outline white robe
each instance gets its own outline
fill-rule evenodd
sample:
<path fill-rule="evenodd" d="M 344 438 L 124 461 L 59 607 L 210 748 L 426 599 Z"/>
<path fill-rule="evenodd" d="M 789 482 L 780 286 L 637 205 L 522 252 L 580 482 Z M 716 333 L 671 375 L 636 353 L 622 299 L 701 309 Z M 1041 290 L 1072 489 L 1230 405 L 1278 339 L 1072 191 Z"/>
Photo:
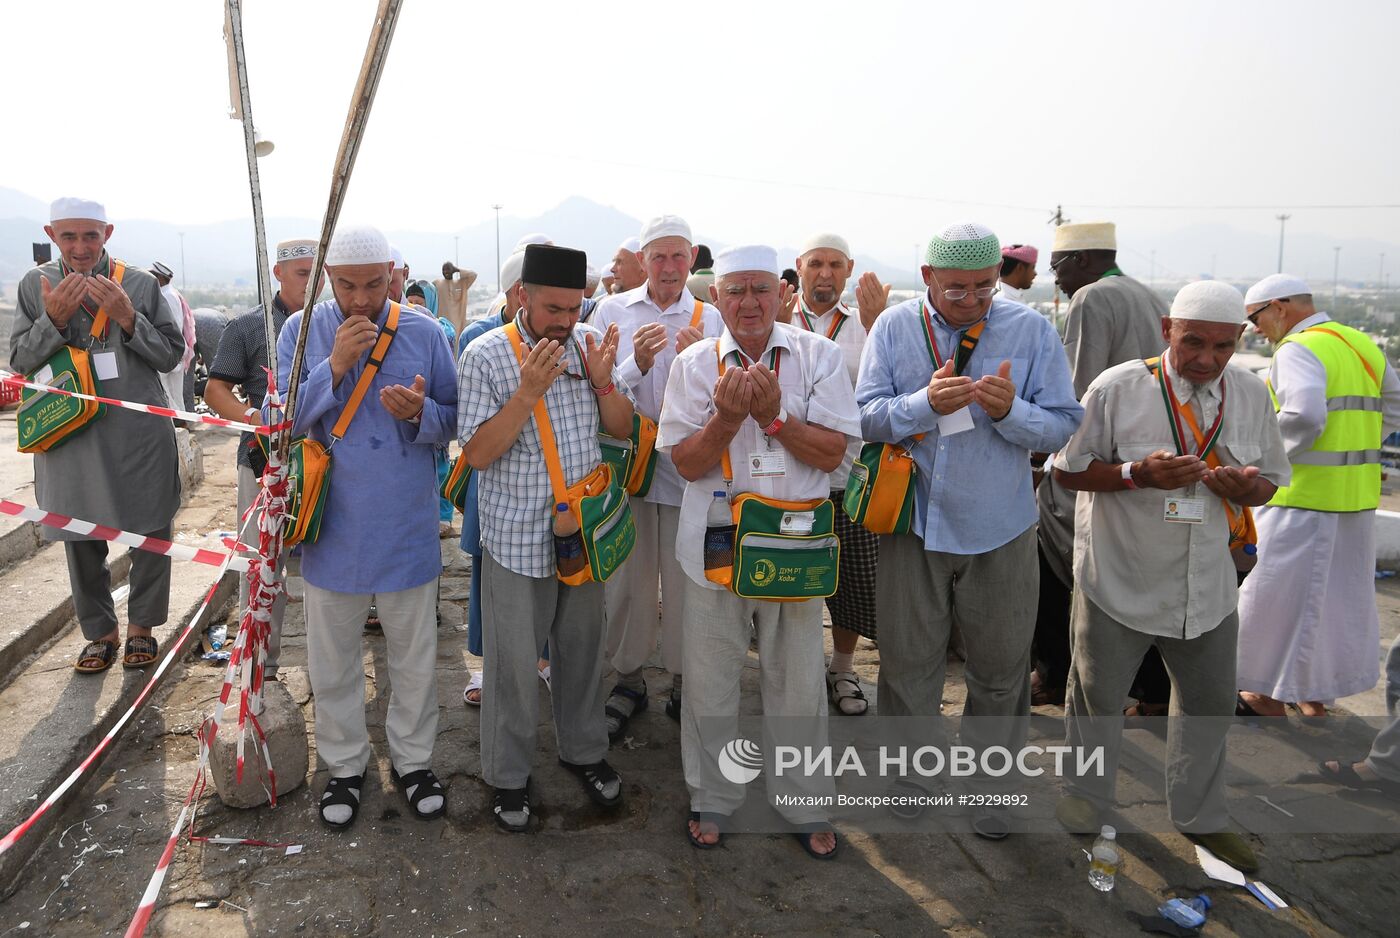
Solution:
<path fill-rule="evenodd" d="M 1239 689 L 1286 701 L 1331 701 L 1371 689 L 1378 679 L 1380 642 L 1375 594 L 1374 511 L 1337 513 L 1267 506 L 1255 510 L 1259 541 L 1258 563 L 1240 588 L 1237 680 Z M 1317 357 L 1303 346 L 1289 343 L 1275 351 L 1270 378 L 1280 400 L 1279 425 L 1290 459 L 1308 450 L 1326 425 L 1326 373 Z M 1385 433 L 1393 429 L 1400 414 L 1400 385 L 1393 368 L 1387 366 L 1381 379 Z M 1292 333 L 1329 320 L 1320 312 L 1297 323 Z"/>

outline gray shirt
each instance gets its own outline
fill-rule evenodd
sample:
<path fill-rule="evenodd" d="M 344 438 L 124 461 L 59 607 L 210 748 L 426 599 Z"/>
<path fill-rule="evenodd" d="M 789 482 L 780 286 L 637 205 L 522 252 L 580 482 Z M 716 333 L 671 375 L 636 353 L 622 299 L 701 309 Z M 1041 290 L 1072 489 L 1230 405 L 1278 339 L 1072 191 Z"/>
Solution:
<path fill-rule="evenodd" d="M 1093 380 L 1109 367 L 1134 359 L 1144 359 L 1158 354 L 1163 346 L 1161 319 L 1169 314 L 1169 308 L 1164 300 L 1139 281 L 1121 274 L 1105 277 L 1076 291 L 1068 309 L 1064 342 L 1070 363 L 1076 396 L 1082 398 Z"/>
<path fill-rule="evenodd" d="M 219 340 L 218 349 L 208 367 L 209 378 L 240 386 L 250 406 L 260 406 L 268 392 L 267 368 L 266 329 L 263 308 L 258 306 L 235 318 L 224 330 Z M 245 432 L 241 434 L 237 460 L 238 465 L 253 467 L 250 461 L 250 448 L 253 444 L 253 434 Z M 279 291 L 274 297 L 273 322 L 278 335 L 290 312 L 282 302 Z"/>
<path fill-rule="evenodd" d="M 105 413 L 53 451 L 34 454 L 37 505 L 43 509 L 100 524 L 144 534 L 168 525 L 179 506 L 178 458 L 171 419 L 109 406 Z M 104 340 L 90 337 L 93 317 L 81 307 L 60 331 L 45 312 L 39 278 L 56 285 L 63 278 L 58 260 L 27 271 L 20 283 L 13 330 L 10 339 L 10 363 L 16 371 L 30 373 L 39 368 L 64 345 L 115 354 L 117 377 L 101 380 L 101 396 L 160 406 L 168 406 L 160 375 L 178 365 L 185 350 L 182 326 L 162 298 L 156 279 L 145 271 L 128 265 L 122 285 L 137 313 L 133 333 L 129 336 L 114 322 L 110 322 Z M 43 536 L 56 540 L 81 540 L 89 538 L 44 527 Z M 96 269 L 105 269 L 106 255 Z"/>
<path fill-rule="evenodd" d="M 1228 548 L 1229 532 L 1224 504 L 1201 483 L 1190 488 L 1167 491 L 1151 488 L 1077 494 L 1075 522 L 1074 573 L 1076 587 L 1115 620 L 1144 634 L 1191 639 L 1213 629 L 1237 607 L 1237 578 Z M 1175 452 L 1170 422 L 1157 381 L 1141 360 L 1112 367 L 1093 382 L 1083 400 L 1084 422 L 1055 460 L 1055 468 L 1082 473 L 1094 459 L 1111 464 L 1140 460 L 1161 449 Z M 1184 408 L 1193 398 L 1200 409 L 1198 424 L 1205 433 L 1219 411 L 1223 381 L 1225 414 L 1216 450 L 1223 466 L 1257 466 L 1262 476 L 1277 485 L 1287 484 L 1290 470 L 1266 385 L 1245 369 L 1228 366 L 1223 375 L 1191 396 L 1193 386 L 1169 367 L 1168 375 Z M 1182 523 L 1163 520 L 1168 500 L 1204 499 L 1204 522 Z"/>

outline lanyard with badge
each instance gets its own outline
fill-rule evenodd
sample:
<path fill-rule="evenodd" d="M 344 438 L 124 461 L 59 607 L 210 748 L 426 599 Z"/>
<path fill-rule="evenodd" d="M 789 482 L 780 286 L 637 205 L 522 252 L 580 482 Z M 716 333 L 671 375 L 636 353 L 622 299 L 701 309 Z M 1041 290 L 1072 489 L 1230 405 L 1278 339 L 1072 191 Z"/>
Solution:
<path fill-rule="evenodd" d="M 1222 430 L 1226 398 L 1226 383 L 1223 374 L 1220 380 L 1220 403 L 1215 420 L 1207 432 L 1203 433 L 1190 407 L 1183 407 L 1176 396 L 1166 369 L 1160 359 L 1152 367 L 1167 410 L 1174 444 L 1178 455 L 1189 455 L 1185 427 L 1189 427 L 1195 441 L 1195 455 L 1213 467 L 1220 464 L 1215 451 Z M 1164 520 L 1168 522 L 1197 524 L 1204 521 L 1206 498 L 1192 495 L 1185 497 L 1168 495 L 1164 502 Z"/>
<path fill-rule="evenodd" d="M 953 351 L 954 375 L 961 376 L 984 331 L 987 320 L 984 318 L 972 327 L 958 334 L 958 339 Z M 945 437 L 973 429 L 974 424 L 969 407 L 965 406 L 952 414 L 940 415 L 938 425 L 940 435 Z M 935 372 L 942 368 L 945 362 L 940 354 L 927 298 L 922 298 L 921 307 L 923 332 L 929 354 L 933 362 Z"/>
<path fill-rule="evenodd" d="M 834 341 L 846 322 L 848 315 L 842 312 L 841 307 L 833 307 L 833 318 L 827 329 L 825 337 Z M 815 333 L 818 331 L 814 321 L 804 301 L 799 297 L 798 304 L 798 311 L 802 322 L 807 331 Z"/>
<path fill-rule="evenodd" d="M 765 436 L 765 449 L 750 453 L 748 457 L 749 474 L 752 479 L 785 477 L 786 469 L 786 451 L 781 446 L 775 449 L 772 445 L 772 438 Z M 780 347 L 770 349 L 768 366 L 777 380 L 780 376 L 781 362 Z M 745 368 L 751 367 L 757 361 L 748 358 L 741 349 L 735 349 L 734 353 Z M 724 367 L 722 358 L 720 364 L 720 375 L 723 376 Z"/>

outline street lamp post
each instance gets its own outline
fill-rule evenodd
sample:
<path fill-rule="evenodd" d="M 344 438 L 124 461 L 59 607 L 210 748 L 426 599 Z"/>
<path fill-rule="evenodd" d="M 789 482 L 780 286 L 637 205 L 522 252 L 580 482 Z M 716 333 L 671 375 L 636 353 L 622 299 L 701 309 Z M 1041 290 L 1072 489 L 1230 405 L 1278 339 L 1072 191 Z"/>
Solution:
<path fill-rule="evenodd" d="M 500 257 L 500 239 L 499 216 L 500 211 L 503 205 L 498 203 L 492 205 L 495 212 L 495 231 L 496 253 L 496 269 L 499 279 L 501 266 Z M 497 285 L 503 289 L 505 285 Z"/>
<path fill-rule="evenodd" d="M 1280 221 L 1280 227 L 1277 272 L 1281 273 L 1283 268 L 1284 240 L 1284 233 L 1286 222 L 1292 216 L 1288 214 L 1279 214 L 1275 218 Z"/>

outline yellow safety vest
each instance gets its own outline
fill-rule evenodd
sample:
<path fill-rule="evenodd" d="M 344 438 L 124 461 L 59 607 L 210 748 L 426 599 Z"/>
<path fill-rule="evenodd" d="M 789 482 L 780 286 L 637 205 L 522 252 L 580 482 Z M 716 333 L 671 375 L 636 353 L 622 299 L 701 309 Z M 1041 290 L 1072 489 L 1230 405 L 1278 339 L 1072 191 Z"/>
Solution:
<path fill-rule="evenodd" d="M 1372 340 L 1356 329 L 1329 321 L 1286 336 L 1279 345 L 1291 342 L 1301 344 L 1317 357 L 1326 370 L 1327 419 L 1324 429 L 1309 450 L 1292 458 L 1291 484 L 1279 488 L 1269 505 L 1333 512 L 1351 512 L 1377 509 L 1379 502 L 1381 475 L 1382 408 L 1381 377 L 1387 364 L 1383 353 Z M 1270 384 L 1270 394 L 1277 412 L 1280 404 Z"/>

